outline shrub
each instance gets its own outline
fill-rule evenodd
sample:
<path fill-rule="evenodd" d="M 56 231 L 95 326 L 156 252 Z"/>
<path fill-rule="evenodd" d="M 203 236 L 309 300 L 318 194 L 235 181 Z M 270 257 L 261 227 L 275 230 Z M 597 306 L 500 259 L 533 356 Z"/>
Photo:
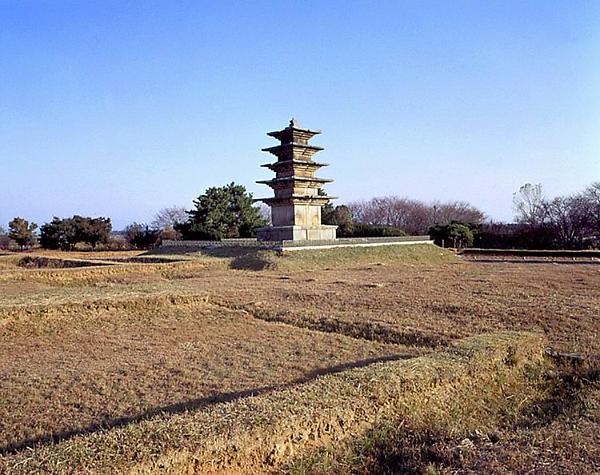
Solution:
<path fill-rule="evenodd" d="M 476 227 L 477 226 L 459 222 L 451 222 L 450 224 L 444 225 L 437 225 L 430 228 L 429 233 L 435 242 L 436 244 L 448 247 L 449 246 L 456 248 L 471 247 L 474 241 Z"/>
<path fill-rule="evenodd" d="M 160 230 L 152 228 L 145 224 L 140 224 L 135 222 L 125 228 L 125 239 L 130 245 L 138 249 L 148 249 L 159 245 L 161 241 L 161 234 Z"/>
<path fill-rule="evenodd" d="M 360 223 L 353 223 L 349 232 L 342 232 L 338 237 L 389 237 L 406 236 L 407 234 L 404 230 L 389 226 L 376 226 Z"/>

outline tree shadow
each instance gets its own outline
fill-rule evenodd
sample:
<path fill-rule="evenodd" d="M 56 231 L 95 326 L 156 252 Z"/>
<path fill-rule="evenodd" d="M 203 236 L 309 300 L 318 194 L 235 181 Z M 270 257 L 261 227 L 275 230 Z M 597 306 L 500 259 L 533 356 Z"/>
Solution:
<path fill-rule="evenodd" d="M 275 267 L 274 257 L 276 251 L 270 250 L 264 248 L 237 246 L 215 246 L 202 248 L 194 247 L 167 248 L 165 249 L 159 248 L 151 250 L 141 255 L 143 259 L 146 255 L 148 260 L 156 255 L 166 254 L 173 255 L 179 254 L 188 256 L 192 255 L 225 259 L 229 260 L 229 265 L 230 269 L 259 271 Z"/>
<path fill-rule="evenodd" d="M 275 268 L 275 263 L 273 259 L 273 251 L 256 250 L 252 250 L 244 253 L 241 253 L 233 258 L 230 264 L 230 268 L 240 270 L 249 270 L 258 271 Z"/>
<path fill-rule="evenodd" d="M 216 403 L 224 403 L 247 397 L 260 395 L 289 388 L 312 381 L 321 376 L 338 373 L 346 370 L 365 367 L 376 363 L 394 361 L 413 358 L 415 355 L 405 354 L 397 354 L 370 358 L 317 369 L 306 373 L 299 378 L 287 383 L 276 385 L 272 385 L 237 391 L 222 393 L 206 397 L 184 401 L 159 407 L 152 408 L 148 410 L 137 414 L 120 417 L 105 421 L 37 437 L 27 439 L 0 447 L 0 455 L 6 455 L 37 446 L 54 444 L 78 436 L 125 426 L 158 416 L 177 414 L 202 409 Z"/>

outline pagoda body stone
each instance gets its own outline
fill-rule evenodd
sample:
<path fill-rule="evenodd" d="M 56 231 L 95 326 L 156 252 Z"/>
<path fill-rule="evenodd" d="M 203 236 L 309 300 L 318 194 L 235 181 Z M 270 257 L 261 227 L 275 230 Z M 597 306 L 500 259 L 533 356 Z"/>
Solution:
<path fill-rule="evenodd" d="M 274 191 L 274 197 L 259 199 L 271 207 L 272 226 L 257 229 L 257 238 L 262 241 L 301 240 L 335 240 L 337 226 L 325 225 L 321 224 L 321 208 L 334 197 L 319 195 L 319 190 L 324 184 L 334 181 L 314 176 L 316 171 L 328 164 L 313 161 L 313 156 L 323 148 L 309 144 L 310 139 L 321 132 L 317 130 L 300 128 L 293 118 L 288 127 L 282 130 L 266 134 L 280 141 L 279 145 L 263 149 L 277 157 L 277 162 L 261 165 L 275 172 L 275 178 L 257 182 L 271 187 Z"/>

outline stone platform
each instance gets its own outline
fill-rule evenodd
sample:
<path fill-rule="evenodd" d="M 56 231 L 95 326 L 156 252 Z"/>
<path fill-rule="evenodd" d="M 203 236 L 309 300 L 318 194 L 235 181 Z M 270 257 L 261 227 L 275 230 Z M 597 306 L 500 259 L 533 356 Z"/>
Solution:
<path fill-rule="evenodd" d="M 297 241 L 289 240 L 267 241 L 259 241 L 255 239 L 227 239 L 220 241 L 179 241 L 165 240 L 160 248 L 187 249 L 236 248 L 273 250 L 281 252 L 305 250 L 311 250 L 328 249 L 352 247 L 367 247 L 397 245 L 404 245 L 425 244 L 434 245 L 429 236 L 403 236 L 401 237 L 382 237 L 360 238 L 340 238 L 333 240 L 309 240 Z"/>
<path fill-rule="evenodd" d="M 288 241 L 327 241 L 336 239 L 336 232 L 337 226 L 329 225 L 308 226 L 296 225 L 288 226 L 275 226 L 260 228 L 256 230 L 258 240 L 271 242 Z"/>

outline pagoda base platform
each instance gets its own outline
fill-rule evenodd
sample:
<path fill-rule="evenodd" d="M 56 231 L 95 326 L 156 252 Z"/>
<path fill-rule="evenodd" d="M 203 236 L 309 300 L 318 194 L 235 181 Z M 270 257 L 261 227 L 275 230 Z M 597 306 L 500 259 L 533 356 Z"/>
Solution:
<path fill-rule="evenodd" d="M 336 234 L 337 226 L 333 225 L 306 226 L 298 225 L 292 225 L 290 226 L 277 226 L 261 228 L 257 229 L 256 232 L 258 241 L 328 241 L 336 239 Z"/>

